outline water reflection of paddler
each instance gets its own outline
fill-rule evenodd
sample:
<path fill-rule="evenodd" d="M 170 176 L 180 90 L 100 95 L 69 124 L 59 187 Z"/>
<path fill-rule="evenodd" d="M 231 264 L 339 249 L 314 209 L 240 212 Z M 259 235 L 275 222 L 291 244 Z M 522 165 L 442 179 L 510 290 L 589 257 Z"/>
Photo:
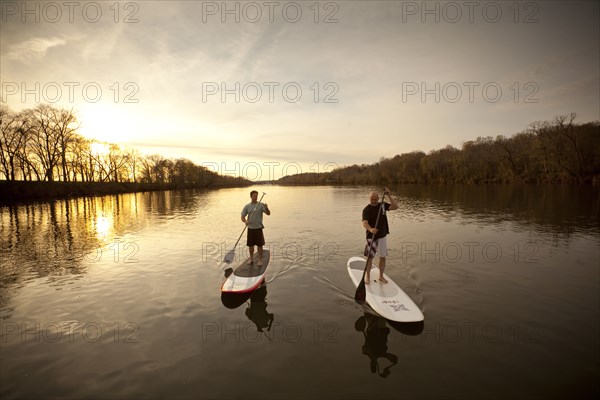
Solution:
<path fill-rule="evenodd" d="M 370 367 L 372 373 L 378 373 L 381 377 L 386 378 L 390 373 L 390 368 L 397 364 L 398 360 L 397 356 L 388 352 L 387 345 L 387 338 L 390 331 L 386 324 L 386 320 L 380 317 L 365 313 L 365 315 L 360 317 L 355 323 L 355 330 L 362 332 L 365 338 L 365 342 L 362 348 L 362 353 L 370 358 Z M 386 358 L 391 364 L 386 367 L 381 372 L 378 360 L 380 358 Z"/>
<path fill-rule="evenodd" d="M 274 313 L 267 313 L 267 305 L 266 300 L 267 290 L 267 286 L 262 286 L 253 292 L 251 296 L 249 305 L 245 312 L 245 314 L 257 327 L 258 332 L 263 332 L 264 327 L 269 331 L 270 331 L 274 318 Z"/>

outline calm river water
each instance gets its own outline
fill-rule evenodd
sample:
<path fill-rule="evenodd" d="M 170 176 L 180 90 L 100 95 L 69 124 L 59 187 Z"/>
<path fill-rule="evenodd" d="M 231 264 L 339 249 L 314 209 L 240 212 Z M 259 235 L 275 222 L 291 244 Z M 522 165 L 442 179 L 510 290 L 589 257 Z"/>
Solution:
<path fill-rule="evenodd" d="M 0 311 L 0 398 L 73 398 L 339 398 L 581 398 L 599 394 L 600 326 L 600 210 L 598 189 L 575 186 L 404 186 L 393 188 L 401 209 L 389 213 L 390 230 L 387 272 L 425 312 L 425 323 L 401 324 L 388 322 L 353 302 L 354 288 L 346 270 L 347 258 L 360 254 L 365 244 L 360 212 L 368 202 L 369 187 L 301 187 L 257 186 L 273 213 L 265 218 L 265 235 L 272 252 L 266 287 L 246 297 L 222 297 L 220 291 L 226 266 L 220 262 L 241 233 L 240 211 L 249 198 L 250 188 L 207 191 L 157 192 L 65 200 L 0 207 L 1 234 Z M 240 246 L 237 263 L 246 248 Z"/>

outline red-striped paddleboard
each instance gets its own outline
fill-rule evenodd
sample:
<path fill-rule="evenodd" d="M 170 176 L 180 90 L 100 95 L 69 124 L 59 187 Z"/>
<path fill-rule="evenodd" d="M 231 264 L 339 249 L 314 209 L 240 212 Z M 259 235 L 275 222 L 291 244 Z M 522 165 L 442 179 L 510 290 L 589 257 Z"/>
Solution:
<path fill-rule="evenodd" d="M 263 280 L 270 260 L 270 252 L 268 248 L 263 248 L 263 266 L 258 266 L 258 251 L 255 251 L 252 264 L 247 264 L 247 259 L 243 260 L 240 264 L 228 277 L 221 287 L 221 291 L 224 292 L 247 293 L 252 291 L 259 287 Z"/>

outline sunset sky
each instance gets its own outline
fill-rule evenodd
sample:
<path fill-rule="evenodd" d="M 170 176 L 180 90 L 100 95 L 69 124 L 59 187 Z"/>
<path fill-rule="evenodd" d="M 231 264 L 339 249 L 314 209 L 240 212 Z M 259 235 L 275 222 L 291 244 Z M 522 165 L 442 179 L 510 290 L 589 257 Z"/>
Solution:
<path fill-rule="evenodd" d="M 224 173 L 257 175 L 245 165 L 262 166 L 262 179 L 277 178 L 286 173 L 326 170 L 336 166 L 366 163 L 414 150 L 429 151 L 484 136 L 511 135 L 525 129 L 531 123 L 576 111 L 579 123 L 600 119 L 599 1 L 481 2 L 324 1 L 268 2 L 138 1 L 117 3 L 113 0 L 92 2 L 2 1 L 0 25 L 0 76 L 3 102 L 16 111 L 44 102 L 74 110 L 81 123 L 81 135 L 171 157 L 184 157 Z"/>

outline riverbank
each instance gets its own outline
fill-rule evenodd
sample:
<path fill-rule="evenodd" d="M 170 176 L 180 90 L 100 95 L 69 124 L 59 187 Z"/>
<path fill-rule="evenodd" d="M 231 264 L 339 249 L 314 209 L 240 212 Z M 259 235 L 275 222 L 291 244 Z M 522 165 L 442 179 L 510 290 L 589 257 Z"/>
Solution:
<path fill-rule="evenodd" d="M 168 190 L 185 189 L 201 189 L 227 187 L 239 187 L 251 185 L 249 181 L 243 180 L 238 181 L 232 181 L 225 184 L 213 184 L 202 186 L 150 183 L 138 183 L 98 182 L 51 182 L 29 181 L 0 181 L 0 204 L 18 201 L 75 197 L 90 196 L 95 196 L 139 192 Z"/>

